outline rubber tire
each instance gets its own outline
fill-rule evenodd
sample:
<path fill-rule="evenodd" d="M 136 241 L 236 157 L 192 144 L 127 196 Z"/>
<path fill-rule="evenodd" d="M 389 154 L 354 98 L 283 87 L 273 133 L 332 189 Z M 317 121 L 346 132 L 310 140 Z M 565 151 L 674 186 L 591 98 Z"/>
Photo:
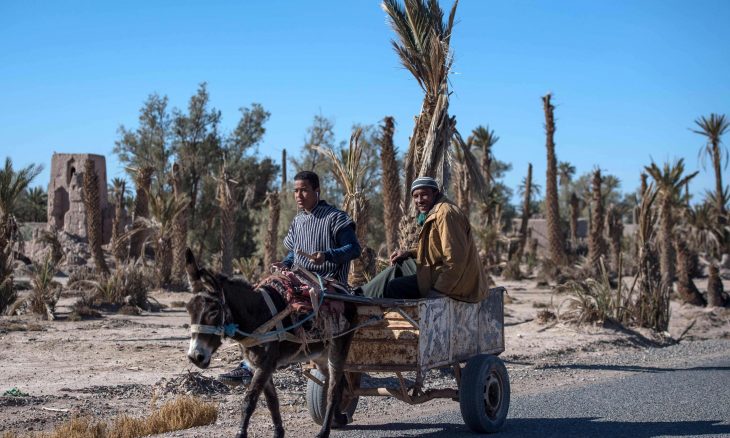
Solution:
<path fill-rule="evenodd" d="M 323 374 L 318 369 L 314 369 L 310 371 L 312 375 L 321 381 L 325 382 L 325 386 L 321 386 L 309 378 L 307 382 L 306 402 L 310 416 L 317 425 L 322 425 L 326 410 L 326 403 L 327 399 L 326 386 L 327 382 Z M 352 422 L 353 416 L 359 400 L 359 395 L 350 400 L 347 406 L 343 407 L 342 411 L 347 416 L 348 424 Z M 347 385 L 347 380 L 343 375 L 344 384 Z"/>
<path fill-rule="evenodd" d="M 508 414 L 510 399 L 510 387 L 508 374 L 505 365 L 498 357 L 491 355 L 479 355 L 471 358 L 467 363 L 462 373 L 459 391 L 459 400 L 462 417 L 468 428 L 477 433 L 494 433 L 500 430 L 504 423 Z M 489 398 L 484 398 L 487 393 Z"/>

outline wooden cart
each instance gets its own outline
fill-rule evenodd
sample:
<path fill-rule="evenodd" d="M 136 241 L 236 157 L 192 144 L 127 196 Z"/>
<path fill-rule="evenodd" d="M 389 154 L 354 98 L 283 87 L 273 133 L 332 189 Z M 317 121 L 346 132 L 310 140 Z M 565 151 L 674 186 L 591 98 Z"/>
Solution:
<path fill-rule="evenodd" d="M 360 396 L 390 396 L 410 404 L 418 404 L 437 398 L 449 398 L 458 401 L 465 424 L 474 432 L 483 433 L 497 432 L 503 424 L 509 408 L 510 394 L 509 378 L 504 364 L 497 356 L 504 351 L 504 338 L 503 287 L 491 289 L 486 299 L 479 303 L 466 303 L 447 298 L 407 300 L 375 299 L 351 296 L 346 299 L 357 304 L 359 324 L 370 324 L 356 330 L 345 368 L 346 384 L 341 405 L 351 422 Z M 305 370 L 305 375 L 309 378 L 306 399 L 310 414 L 315 422 L 321 424 L 325 410 L 326 394 L 324 388 L 325 377 L 315 368 Z M 439 389 L 424 389 L 424 379 L 428 370 L 448 367 L 453 369 L 457 388 Z M 361 373 L 394 372 L 397 378 L 397 385 L 378 387 L 361 387 Z M 415 380 L 408 380 L 403 376 L 403 372 L 415 372 Z"/>

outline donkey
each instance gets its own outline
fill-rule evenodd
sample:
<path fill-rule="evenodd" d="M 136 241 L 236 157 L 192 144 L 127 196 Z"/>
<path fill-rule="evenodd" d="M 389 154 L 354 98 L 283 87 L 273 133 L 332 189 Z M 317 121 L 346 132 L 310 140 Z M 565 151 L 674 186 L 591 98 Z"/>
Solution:
<path fill-rule="evenodd" d="M 207 368 L 213 354 L 221 345 L 225 336 L 242 343 L 247 338 L 239 332 L 251 333 L 274 316 L 264 296 L 268 292 L 256 289 L 243 280 L 232 279 L 220 274 L 215 275 L 206 269 L 199 269 L 191 250 L 186 250 L 186 268 L 193 291 L 198 293 L 185 306 L 191 318 L 191 340 L 187 355 L 190 361 L 201 369 Z M 304 349 L 300 343 L 286 340 L 276 340 L 244 348 L 245 357 L 254 369 L 254 375 L 244 397 L 240 427 L 237 438 L 246 437 L 249 423 L 261 392 L 264 393 L 274 426 L 274 437 L 279 438 L 284 437 L 285 432 L 281 418 L 278 397 L 272 378 L 276 369 L 290 364 L 313 360 L 322 374 L 328 377 L 326 412 L 317 438 L 328 438 L 332 426 L 339 427 L 347 425 L 347 416 L 340 411 L 343 383 L 343 369 L 353 334 L 351 332 L 324 342 L 308 343 Z M 268 294 L 278 314 L 287 304 L 281 294 L 275 291 Z M 350 303 L 345 303 L 345 315 L 350 327 L 354 326 L 356 307 Z M 286 327 L 293 325 L 288 315 L 281 323 Z M 233 334 L 232 324 L 236 325 L 238 330 Z"/>

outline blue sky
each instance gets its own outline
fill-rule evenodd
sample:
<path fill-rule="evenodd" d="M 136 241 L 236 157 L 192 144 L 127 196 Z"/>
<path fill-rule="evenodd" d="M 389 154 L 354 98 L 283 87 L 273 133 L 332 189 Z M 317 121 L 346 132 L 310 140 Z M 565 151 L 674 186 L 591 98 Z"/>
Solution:
<path fill-rule="evenodd" d="M 389 43 L 393 34 L 377 1 L 327 1 L 211 2 L 173 1 L 77 2 L 2 1 L 0 7 L 0 157 L 11 156 L 16 166 L 42 162 L 47 168 L 53 151 L 107 154 L 108 177 L 124 174 L 111 152 L 120 124 L 136 128 L 139 108 L 152 91 L 169 97 L 171 107 L 184 108 L 200 82 L 207 81 L 212 105 L 223 112 L 223 131 L 231 131 L 240 117 L 237 109 L 257 101 L 272 113 L 260 154 L 280 159 L 282 147 L 297 155 L 315 113 L 335 119 L 337 140 L 347 140 L 353 123 L 376 124 L 387 114 L 397 118 L 396 146 L 404 152 L 423 94 L 408 72 L 401 67 Z M 684 157 L 689 170 L 700 170 L 697 153 L 704 140 L 689 130 L 697 117 L 713 112 L 730 114 L 730 2 L 719 0 L 491 1 L 461 0 L 452 42 L 455 58 L 450 109 L 464 137 L 477 125 L 488 125 L 501 138 L 494 150 L 496 157 L 514 165 L 505 182 L 515 188 L 532 161 L 536 180 L 544 187 L 545 153 L 541 96 L 550 91 L 556 106 L 558 159 L 572 162 L 580 175 L 597 166 L 621 179 L 624 192 L 636 189 L 643 165 Z M 714 187 L 709 166 L 690 188 L 695 194 Z M 47 169 L 36 182 L 47 185 Z"/>

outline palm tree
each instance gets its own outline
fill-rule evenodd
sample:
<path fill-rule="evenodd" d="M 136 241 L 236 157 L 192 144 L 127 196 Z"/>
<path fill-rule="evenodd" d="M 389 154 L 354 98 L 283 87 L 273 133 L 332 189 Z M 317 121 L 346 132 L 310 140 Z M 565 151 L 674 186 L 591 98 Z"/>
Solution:
<path fill-rule="evenodd" d="M 704 299 L 697 288 L 692 279 L 692 253 L 683 235 L 675 232 L 673 242 L 677 257 L 677 291 L 684 302 L 702 307 L 706 304 Z"/>
<path fill-rule="evenodd" d="M 15 232 L 13 224 L 15 222 L 13 218 L 16 213 L 18 206 L 18 202 L 23 194 L 35 177 L 37 177 L 43 169 L 43 165 L 38 165 L 32 164 L 17 171 L 13 169 L 12 160 L 7 156 L 4 168 L 0 169 L 0 248 L 4 248 L 6 242 L 10 241 L 12 236 Z"/>
<path fill-rule="evenodd" d="M 134 209 L 134 224 L 142 224 L 136 219 L 149 218 L 149 195 L 151 187 L 154 168 L 147 166 L 134 169 L 134 180 L 136 191 Z M 130 240 L 129 258 L 134 259 L 139 258 L 143 252 L 143 248 L 146 237 L 143 232 L 132 233 Z"/>
<path fill-rule="evenodd" d="M 622 215 L 618 208 L 615 204 L 611 204 L 608 209 L 606 215 L 606 225 L 610 248 L 610 265 L 613 270 L 613 272 L 618 273 L 621 260 L 621 243 L 623 235 L 623 228 Z"/>
<path fill-rule="evenodd" d="M 570 162 L 564 161 L 559 161 L 557 166 L 558 176 L 558 184 L 560 188 L 559 198 L 564 202 L 565 208 L 570 212 L 570 202 L 569 189 L 572 178 L 575 175 L 576 169 Z"/>
<path fill-rule="evenodd" d="M 400 178 L 396 156 L 396 152 L 393 141 L 394 129 L 394 121 L 393 117 L 385 117 L 383 123 L 382 130 L 382 134 L 379 140 L 379 144 L 381 149 L 382 183 L 383 199 L 384 221 L 387 250 L 389 254 L 397 249 L 398 235 L 398 225 L 402 216 L 400 184 Z"/>
<path fill-rule="evenodd" d="M 540 186 L 532 183 L 532 164 L 528 162 L 528 170 L 527 175 L 518 188 L 519 192 L 523 197 L 522 215 L 520 229 L 520 240 L 517 252 L 515 256 L 518 264 L 525 250 L 527 241 L 529 219 L 531 215 L 531 208 L 533 196 L 539 196 L 541 190 Z"/>
<path fill-rule="evenodd" d="M 230 177 L 226 164 L 225 162 L 221 167 L 220 173 L 217 179 L 217 198 L 219 209 L 221 224 L 220 236 L 221 252 L 221 272 L 226 275 L 232 275 L 233 271 L 233 241 L 235 229 L 235 210 L 237 205 L 236 200 L 236 187 L 238 183 Z"/>
<path fill-rule="evenodd" d="M 675 276 L 674 251 L 672 244 L 672 237 L 674 226 L 673 207 L 678 203 L 683 185 L 696 176 L 698 172 L 683 176 L 684 170 L 684 163 L 682 158 L 673 164 L 665 163 L 661 169 L 654 162 L 644 168 L 655 181 L 660 197 L 660 262 L 662 277 L 662 282 L 670 288 Z"/>
<path fill-rule="evenodd" d="M 468 217 L 471 209 L 472 193 L 476 194 L 480 198 L 482 205 L 488 205 L 490 192 L 481 169 L 473 153 L 469 142 L 464 142 L 458 131 L 453 134 L 452 142 L 454 146 L 454 151 L 453 158 L 454 164 L 453 172 L 455 176 L 455 186 L 457 194 L 457 205 Z"/>
<path fill-rule="evenodd" d="M 287 154 L 286 149 L 282 149 L 281 172 L 281 191 L 282 193 L 286 193 L 287 189 Z"/>
<path fill-rule="evenodd" d="M 26 210 L 24 215 L 26 220 L 33 222 L 47 222 L 47 208 L 48 199 L 46 191 L 40 187 L 34 187 L 26 190 L 24 194 L 24 198 Z"/>
<path fill-rule="evenodd" d="M 575 192 L 571 192 L 570 201 L 570 224 L 571 244 L 574 250 L 577 246 L 578 240 L 578 221 L 580 213 L 580 200 Z"/>
<path fill-rule="evenodd" d="M 483 177 L 488 188 L 490 186 L 493 179 L 491 172 L 492 163 L 494 160 L 494 155 L 492 151 L 493 147 L 499 139 L 499 137 L 495 135 L 494 130 L 490 130 L 488 126 L 484 127 L 480 125 L 475 128 L 467 140 L 467 145 L 475 148 L 481 155 L 480 166 Z"/>
<path fill-rule="evenodd" d="M 109 269 L 104 258 L 102 247 L 102 216 L 99 189 L 99 179 L 95 169 L 95 164 L 93 160 L 87 159 L 84 163 L 83 188 L 83 200 L 86 212 L 86 226 L 89 245 L 97 271 L 105 275 L 109 275 Z"/>
<path fill-rule="evenodd" d="M 186 277 L 185 264 L 185 251 L 187 247 L 188 223 L 187 206 L 178 216 L 173 226 L 172 243 L 173 252 L 172 261 L 172 282 L 178 286 L 182 286 Z M 175 162 L 172 167 L 172 171 L 170 177 L 173 190 L 173 195 L 177 201 L 186 203 L 186 206 L 189 205 L 187 195 L 182 186 L 182 170 L 180 164 Z"/>
<path fill-rule="evenodd" d="M 369 202 L 364 192 L 365 183 L 364 178 L 368 170 L 362 157 L 363 149 L 360 142 L 362 130 L 357 128 L 350 137 L 349 149 L 343 151 L 342 156 L 338 157 L 332 149 L 314 145 L 314 149 L 329 159 L 332 170 L 344 193 L 343 210 L 348 213 L 355 223 L 357 238 L 363 245 L 366 240 L 369 220 Z M 373 273 L 375 266 L 364 266 L 359 258 L 353 262 L 348 278 L 348 283 L 353 286 L 363 285 Z"/>
<path fill-rule="evenodd" d="M 708 296 L 707 305 L 713 307 L 720 307 L 724 306 L 724 299 L 722 295 L 723 291 L 723 287 L 722 280 L 719 275 L 719 267 L 715 264 L 710 264 L 708 270 L 707 298 Z"/>
<path fill-rule="evenodd" d="M 703 156 L 710 156 L 713 166 L 715 174 L 715 188 L 717 202 L 716 206 L 721 222 L 725 224 L 725 203 L 721 201 L 722 197 L 720 195 L 724 193 L 724 189 L 721 172 L 722 164 L 721 138 L 727 131 L 730 126 L 730 122 L 726 119 L 724 114 L 720 115 L 713 113 L 707 118 L 703 116 L 695 120 L 695 124 L 700 128 L 692 131 L 708 138 L 706 145 L 701 148 L 700 153 Z M 726 148 L 724 154 L 727 167 L 728 156 L 728 152 Z"/>
<path fill-rule="evenodd" d="M 606 242 L 603 235 L 605 219 L 604 215 L 603 194 L 601 190 L 602 179 L 600 169 L 596 169 L 593 173 L 592 184 L 593 209 L 592 210 L 593 216 L 589 237 L 589 253 L 588 257 L 591 269 L 594 275 L 598 276 L 600 274 L 601 258 L 605 258 L 606 252 Z"/>
<path fill-rule="evenodd" d="M 133 228 L 120 238 L 125 239 L 130 239 L 138 234 L 144 235 L 153 246 L 155 255 L 155 264 L 158 286 L 160 287 L 170 284 L 172 266 L 170 262 L 172 258 L 172 237 L 175 224 L 179 215 L 184 213 L 188 202 L 186 198 L 178 199 L 173 194 L 162 190 L 148 194 L 149 217 L 136 217 Z"/>
<path fill-rule="evenodd" d="M 174 228 L 180 215 L 185 214 L 188 203 L 187 197 L 178 198 L 171 194 L 163 191 L 159 191 L 154 195 L 150 197 L 150 220 L 147 224 L 148 228 L 147 232 L 150 240 L 154 242 L 155 252 L 155 262 L 158 278 L 158 286 L 161 287 L 170 283 L 172 271 L 172 265 L 170 261 L 172 258 Z"/>
<path fill-rule="evenodd" d="M 546 185 L 546 197 L 545 201 L 546 209 L 546 215 L 550 253 L 553 263 L 558 266 L 563 266 L 566 262 L 566 256 L 563 241 L 563 234 L 560 227 L 560 220 L 557 185 L 557 161 L 555 153 L 554 132 L 555 132 L 554 113 L 554 107 L 551 102 L 551 94 L 549 93 L 542 98 L 545 118 L 547 160 Z"/>
<path fill-rule="evenodd" d="M 114 178 L 112 181 L 110 194 L 114 201 L 115 209 L 115 214 L 112 226 L 112 244 L 113 252 L 116 262 L 118 268 L 126 258 L 128 253 L 127 242 L 121 239 L 123 233 L 123 225 L 125 214 L 125 197 L 127 193 L 126 180 L 119 178 Z"/>
<path fill-rule="evenodd" d="M 409 191 L 410 184 L 418 176 L 430 176 L 438 178 L 445 187 L 448 182 L 444 178 L 448 176 L 446 156 L 455 126 L 455 119 L 448 115 L 449 92 L 447 79 L 453 60 L 450 50 L 450 41 L 458 0 L 452 6 L 448 19 L 444 22 L 444 14 L 436 0 L 405 0 L 403 7 L 398 0 L 383 0 L 382 7 L 388 17 L 397 40 L 393 40 L 392 44 L 402 64 L 414 77 L 424 92 L 424 97 L 420 115 L 416 119 L 405 160 L 403 212 L 414 213 Z M 414 233 L 410 226 L 411 218 L 405 216 L 401 228 L 401 239 L 410 240 L 407 235 Z"/>

